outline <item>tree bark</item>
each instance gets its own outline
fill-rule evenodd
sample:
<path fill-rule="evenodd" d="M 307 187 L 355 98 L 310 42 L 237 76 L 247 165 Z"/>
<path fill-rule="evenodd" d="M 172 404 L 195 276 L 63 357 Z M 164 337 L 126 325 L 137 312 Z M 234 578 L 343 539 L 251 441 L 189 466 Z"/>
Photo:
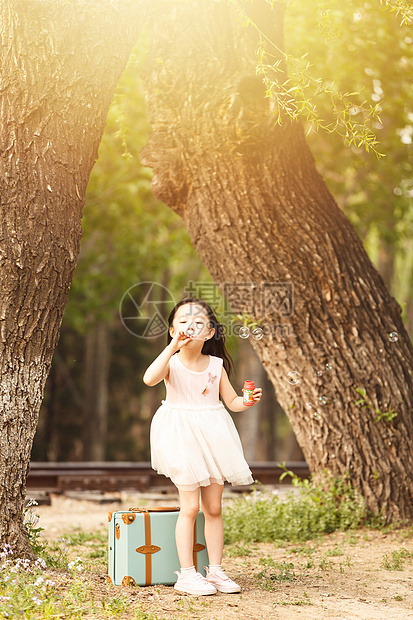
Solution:
<path fill-rule="evenodd" d="M 117 82 L 137 38 L 139 4 L 131 0 L 100 0 L 90 3 L 85 0 L 5 0 L 0 7 L 1 74 L 0 99 L 0 258 L 1 272 L 0 321 L 1 336 L 0 353 L 0 406 L 2 415 L 0 419 L 0 547 L 7 541 L 18 556 L 31 554 L 22 518 L 31 447 L 38 419 L 38 413 L 78 254 L 81 235 L 81 215 L 88 178 L 97 155 L 109 105 Z"/>
<path fill-rule="evenodd" d="M 412 443 L 413 349 L 401 319 L 400 307 L 389 294 L 382 279 L 365 252 L 361 242 L 318 174 L 301 126 L 284 118 L 281 125 L 274 124 L 271 105 L 255 72 L 258 37 L 253 27 L 243 28 L 232 4 L 200 1 L 174 6 L 161 3 L 151 22 L 151 47 L 144 76 L 152 133 L 141 159 L 154 170 L 153 189 L 157 196 L 181 215 L 197 251 L 216 282 L 221 284 L 232 307 L 240 308 L 262 322 L 267 333 L 263 339 L 252 343 L 276 389 L 277 396 L 289 418 L 311 470 L 317 473 L 326 469 L 334 475 L 347 475 L 362 493 L 370 510 L 381 512 L 390 520 L 413 519 L 413 448 Z M 253 4 L 262 10 L 256 15 L 266 36 L 282 47 L 281 11 L 271 12 L 267 2 Z M 293 311 L 270 294 L 285 283 L 293 290 Z M 356 388 L 365 388 L 368 407 L 355 404 L 359 397 Z M 391 408 L 398 414 L 391 422 L 373 410 L 388 414 Z M 391 332 L 398 333 L 397 343 L 388 339 Z M 240 286 L 245 285 L 241 301 L 239 297 Z"/>

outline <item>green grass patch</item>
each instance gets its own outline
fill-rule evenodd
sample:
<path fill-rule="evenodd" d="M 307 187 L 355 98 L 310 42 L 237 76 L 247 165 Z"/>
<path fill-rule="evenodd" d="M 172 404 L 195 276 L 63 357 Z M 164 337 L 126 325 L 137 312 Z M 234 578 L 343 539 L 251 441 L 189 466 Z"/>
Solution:
<path fill-rule="evenodd" d="M 318 550 L 314 547 L 300 546 L 298 547 L 294 547 L 290 549 L 291 552 L 297 554 L 306 556 L 310 556 L 316 552 Z"/>
<path fill-rule="evenodd" d="M 91 542 L 95 542 L 107 544 L 107 532 L 97 530 L 94 532 L 88 532 L 80 530 L 66 535 L 65 536 L 66 543 L 72 546 L 78 546 L 87 544 Z"/>
<path fill-rule="evenodd" d="M 400 571 L 404 569 L 404 565 L 405 561 L 413 559 L 413 553 L 408 551 L 405 549 L 401 549 L 400 551 L 394 550 L 389 554 L 385 554 L 382 559 L 382 566 L 387 570 L 398 570 Z"/>
<path fill-rule="evenodd" d="M 277 540 L 293 542 L 302 542 L 326 533 L 331 533 L 338 530 L 342 531 L 356 528 L 365 522 L 367 515 L 363 497 L 345 480 L 328 478 L 326 474 L 318 483 L 314 479 L 302 480 L 290 472 L 292 482 L 296 488 L 295 492 L 291 491 L 285 498 L 281 499 L 275 494 L 264 493 L 259 487 L 250 495 L 235 499 L 224 511 L 224 521 L 225 543 L 245 542 L 269 542 Z"/>
<path fill-rule="evenodd" d="M 323 554 L 327 557 L 333 557 L 340 556 L 344 555 L 344 554 L 343 550 L 336 546 L 332 549 L 328 550 Z"/>
<path fill-rule="evenodd" d="M 327 570 L 333 570 L 333 565 L 331 561 L 324 559 L 326 558 L 321 558 L 319 562 L 319 569 L 324 571 Z"/>
<path fill-rule="evenodd" d="M 277 583 L 293 581 L 297 580 L 294 570 L 294 564 L 290 562 L 275 562 L 270 556 L 259 559 L 259 565 L 263 567 L 261 571 L 257 574 L 257 578 L 260 588 L 267 590 L 274 590 Z"/>
<path fill-rule="evenodd" d="M 304 597 L 303 599 L 299 599 L 288 601 L 276 601 L 272 604 L 276 605 L 283 606 L 298 606 L 313 605 L 307 593 L 305 591 L 304 593 Z"/>
<path fill-rule="evenodd" d="M 229 557 L 241 557 L 250 556 L 252 553 L 251 547 L 247 545 L 241 544 L 235 544 L 230 546 L 226 549 L 226 553 L 227 553 Z"/>

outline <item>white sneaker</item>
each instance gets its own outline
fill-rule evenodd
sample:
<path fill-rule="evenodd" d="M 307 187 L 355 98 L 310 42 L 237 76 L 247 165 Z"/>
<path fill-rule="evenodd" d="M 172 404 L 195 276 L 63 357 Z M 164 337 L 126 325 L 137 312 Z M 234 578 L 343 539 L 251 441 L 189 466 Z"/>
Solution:
<path fill-rule="evenodd" d="M 206 571 L 206 578 L 207 582 L 214 586 L 219 592 L 226 593 L 236 593 L 241 591 L 241 587 L 227 576 L 223 570 L 219 570 L 214 573 L 210 573 L 208 567 L 204 567 Z"/>
<path fill-rule="evenodd" d="M 194 595 L 209 595 L 216 594 L 217 590 L 214 585 L 210 584 L 199 572 L 195 572 L 183 577 L 179 571 L 174 571 L 178 576 L 177 582 L 175 583 L 174 588 L 179 591 Z"/>

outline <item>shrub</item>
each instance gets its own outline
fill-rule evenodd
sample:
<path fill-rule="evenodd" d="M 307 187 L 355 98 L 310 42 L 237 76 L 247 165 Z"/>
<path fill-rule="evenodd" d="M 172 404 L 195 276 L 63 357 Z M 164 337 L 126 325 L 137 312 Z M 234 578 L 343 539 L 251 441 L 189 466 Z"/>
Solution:
<path fill-rule="evenodd" d="M 265 492 L 258 486 L 252 494 L 235 500 L 224 511 L 225 544 L 242 541 L 249 542 L 269 542 L 277 540 L 295 542 L 308 540 L 318 535 L 335 531 L 357 528 L 366 517 L 365 503 L 361 495 L 343 478 L 336 479 L 328 477 L 326 472 L 321 480 L 301 480 L 291 472 L 286 472 L 291 478 L 296 490 L 287 494 L 286 498 L 280 499 L 277 494 Z"/>

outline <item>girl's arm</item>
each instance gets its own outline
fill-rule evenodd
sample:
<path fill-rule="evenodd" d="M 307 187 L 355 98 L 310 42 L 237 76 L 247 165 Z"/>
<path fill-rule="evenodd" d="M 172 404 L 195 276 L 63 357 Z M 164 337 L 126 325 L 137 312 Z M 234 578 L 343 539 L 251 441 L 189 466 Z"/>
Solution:
<path fill-rule="evenodd" d="M 222 370 L 219 392 L 224 402 L 229 409 L 234 412 L 238 412 L 245 411 L 249 407 L 243 404 L 243 397 L 237 395 L 234 389 L 229 380 L 227 373 L 223 367 Z M 262 393 L 262 388 L 255 388 L 253 395 L 254 403 L 260 401 Z"/>
<path fill-rule="evenodd" d="M 143 376 L 143 380 L 146 385 L 151 386 L 157 385 L 161 381 L 168 378 L 169 372 L 169 362 L 173 354 L 175 353 L 190 340 L 189 336 L 183 332 L 178 332 L 173 338 L 172 340 L 146 370 Z"/>

